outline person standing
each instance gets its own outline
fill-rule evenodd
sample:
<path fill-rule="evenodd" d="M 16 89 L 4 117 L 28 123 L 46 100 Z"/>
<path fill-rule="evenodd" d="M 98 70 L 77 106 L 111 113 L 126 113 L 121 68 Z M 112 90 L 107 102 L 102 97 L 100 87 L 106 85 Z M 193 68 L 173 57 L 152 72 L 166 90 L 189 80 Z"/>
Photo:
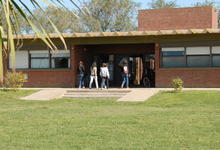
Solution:
<path fill-rule="evenodd" d="M 100 75 L 102 80 L 101 85 L 101 89 L 104 89 L 105 87 L 108 88 L 106 83 L 110 76 L 108 68 L 106 63 L 103 63 L 101 68 L 100 71 Z"/>
<path fill-rule="evenodd" d="M 98 89 L 99 88 L 98 85 L 97 71 L 97 66 L 96 62 L 93 62 L 93 63 L 90 69 L 91 73 L 90 78 L 89 88 L 91 89 L 92 88 L 92 84 L 95 79 L 96 88 Z"/>
<path fill-rule="evenodd" d="M 79 75 L 79 88 L 85 88 L 84 82 L 85 70 L 85 69 L 83 61 L 81 61 L 80 60 L 78 69 Z"/>
<path fill-rule="evenodd" d="M 127 62 L 123 62 L 122 71 L 122 81 L 121 88 L 123 88 L 126 83 L 126 88 L 129 88 L 129 76 L 128 63 Z"/>

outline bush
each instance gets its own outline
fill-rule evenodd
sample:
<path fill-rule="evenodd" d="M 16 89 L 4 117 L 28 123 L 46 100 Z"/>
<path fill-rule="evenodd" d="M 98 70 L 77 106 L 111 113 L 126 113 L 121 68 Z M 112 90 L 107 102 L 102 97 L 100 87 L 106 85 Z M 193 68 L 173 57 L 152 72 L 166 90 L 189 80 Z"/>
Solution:
<path fill-rule="evenodd" d="M 19 72 L 8 72 L 5 77 L 4 80 L 3 86 L 5 89 L 9 89 L 16 90 L 19 88 L 23 87 L 24 83 L 26 82 L 25 75 L 23 73 Z"/>
<path fill-rule="evenodd" d="M 182 90 L 183 86 L 183 80 L 180 78 L 176 78 L 172 80 L 172 86 L 176 92 L 180 92 Z"/>

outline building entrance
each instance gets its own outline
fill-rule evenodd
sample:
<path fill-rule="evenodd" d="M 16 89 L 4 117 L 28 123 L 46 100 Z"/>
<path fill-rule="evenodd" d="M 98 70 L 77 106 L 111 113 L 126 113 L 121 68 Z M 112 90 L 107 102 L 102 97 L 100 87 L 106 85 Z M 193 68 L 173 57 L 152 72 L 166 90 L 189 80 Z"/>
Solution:
<path fill-rule="evenodd" d="M 129 55 L 111 54 L 105 55 L 101 54 L 103 55 L 96 55 L 93 57 L 93 61 L 97 62 L 98 66 L 102 66 L 102 63 L 107 63 L 109 68 L 110 76 L 109 83 L 111 87 L 120 87 L 122 80 L 121 73 L 122 75 L 122 66 L 123 62 L 127 62 L 128 63 L 129 73 L 129 79 L 130 87 L 153 87 L 155 86 L 155 82 L 154 63 L 154 55 L 150 54 L 146 55 Z M 99 67 L 98 72 L 100 68 L 101 67 Z"/>

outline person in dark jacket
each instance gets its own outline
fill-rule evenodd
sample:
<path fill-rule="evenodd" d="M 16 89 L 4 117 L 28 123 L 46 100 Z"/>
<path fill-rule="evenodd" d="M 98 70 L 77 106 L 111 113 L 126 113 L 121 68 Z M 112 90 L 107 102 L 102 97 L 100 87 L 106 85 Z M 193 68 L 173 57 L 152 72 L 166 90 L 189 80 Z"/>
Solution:
<path fill-rule="evenodd" d="M 85 69 L 83 61 L 81 61 L 80 60 L 78 69 L 79 75 L 79 88 L 85 88 L 84 82 L 85 70 Z"/>

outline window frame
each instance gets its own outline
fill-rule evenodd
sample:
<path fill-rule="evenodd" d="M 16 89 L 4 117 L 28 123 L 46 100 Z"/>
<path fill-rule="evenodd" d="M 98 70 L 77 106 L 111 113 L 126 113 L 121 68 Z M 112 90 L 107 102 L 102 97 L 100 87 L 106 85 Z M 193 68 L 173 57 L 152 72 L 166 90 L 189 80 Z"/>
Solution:
<path fill-rule="evenodd" d="M 52 70 L 69 69 L 67 70 L 71 69 L 71 50 L 67 49 L 69 50 L 57 50 L 60 51 L 69 51 L 69 57 L 59 57 L 61 58 L 67 58 L 69 62 L 68 68 L 53 68 L 52 65 L 52 61 L 53 57 L 52 59 L 52 54 L 51 50 L 38 50 L 41 51 L 48 51 L 48 57 L 32 57 L 31 55 L 31 51 L 39 51 L 37 50 L 28 50 L 28 58 L 29 56 L 28 61 L 29 59 L 28 63 L 28 67 L 29 65 L 28 69 L 33 70 L 40 70 L 38 69 L 43 70 L 49 69 Z M 48 59 L 49 63 L 49 67 L 47 68 L 32 68 L 31 65 L 31 61 L 34 59 Z M 54 57 L 57 58 L 58 58 L 58 57 Z"/>
<path fill-rule="evenodd" d="M 68 49 L 69 53 L 66 53 L 66 54 L 70 54 L 69 55 L 68 57 L 54 57 L 52 56 L 53 52 L 52 54 L 50 50 L 50 68 L 53 69 L 70 69 L 71 67 L 71 51 L 69 50 Z M 63 58 L 68 60 L 68 67 L 66 68 L 53 68 L 52 64 L 52 60 L 57 58 Z M 66 50 L 59 50 L 59 51 L 63 51 L 66 52 Z M 60 54 L 65 54 L 65 53 L 63 53 L 61 52 Z M 58 51 L 58 54 L 60 53 Z"/>
<path fill-rule="evenodd" d="M 219 68 L 220 68 L 220 64 L 219 66 L 213 66 L 213 56 L 220 56 L 220 52 L 218 53 L 213 53 L 213 47 L 219 47 L 220 49 L 220 46 L 211 46 L 211 61 L 212 67 Z"/>
<path fill-rule="evenodd" d="M 160 68 L 166 69 L 179 68 L 220 68 L 220 65 L 219 67 L 217 66 L 213 66 L 213 56 L 220 56 L 220 52 L 219 54 L 213 54 L 212 51 L 213 47 L 219 47 L 220 49 L 220 46 L 216 45 L 212 45 L 202 46 L 195 45 L 197 46 L 171 46 L 167 47 L 169 46 L 161 47 L 160 50 Z M 163 60 L 163 56 L 164 58 L 162 48 L 174 48 L 176 47 L 184 47 L 185 55 L 184 53 L 185 61 L 185 66 L 183 67 L 164 67 Z M 187 57 L 189 56 L 209 56 L 209 66 L 205 66 L 197 67 L 189 66 L 188 64 Z M 187 55 L 186 49 L 187 50 L 188 47 L 209 47 L 209 49 L 210 53 L 208 54 L 197 54 L 191 55 L 193 54 Z M 179 57 L 178 55 L 176 56 L 164 56 L 167 57 Z"/>
<path fill-rule="evenodd" d="M 165 56 L 167 58 L 171 57 L 169 58 L 174 57 L 184 57 L 184 60 L 185 66 L 181 67 L 164 67 L 163 60 L 163 56 L 164 58 L 162 48 L 160 50 L 160 54 L 161 58 L 160 56 L 161 60 L 160 64 L 162 65 L 159 65 L 163 68 L 184 68 L 186 65 L 186 57 L 185 59 L 186 52 L 186 48 L 184 47 L 180 47 L 185 49 L 184 50 L 183 52 L 185 53 L 182 55 L 175 55 Z M 181 48 L 179 47 L 165 47 L 168 48 Z"/>
<path fill-rule="evenodd" d="M 49 50 L 38 50 L 41 51 L 47 51 L 49 52 L 44 54 L 48 54 L 48 57 L 32 57 L 32 53 L 30 52 L 39 51 L 37 50 L 29 50 L 29 69 L 50 69 L 51 68 L 50 65 L 50 54 Z M 48 59 L 49 62 L 47 63 L 49 63 L 49 67 L 47 68 L 34 68 L 30 67 L 32 66 L 32 60 L 41 60 L 42 59 Z"/>

